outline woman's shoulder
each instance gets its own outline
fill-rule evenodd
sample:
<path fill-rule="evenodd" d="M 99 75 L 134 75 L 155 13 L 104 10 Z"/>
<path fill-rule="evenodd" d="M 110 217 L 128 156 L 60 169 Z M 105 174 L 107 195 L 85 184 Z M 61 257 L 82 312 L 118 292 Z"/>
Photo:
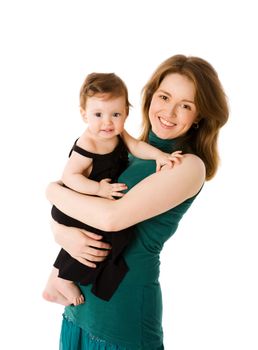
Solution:
<path fill-rule="evenodd" d="M 181 170 L 182 172 L 186 172 L 190 171 L 190 175 L 194 175 L 194 174 L 203 179 L 204 182 L 206 176 L 206 172 L 205 165 L 202 159 L 198 156 L 194 154 L 190 153 L 186 153 L 182 158 L 181 163 L 178 165 L 182 165 L 182 169 Z"/>
<path fill-rule="evenodd" d="M 185 180 L 188 183 L 192 183 L 195 188 L 196 184 L 197 186 L 198 187 L 204 183 L 206 179 L 206 170 L 205 165 L 202 159 L 198 156 L 194 154 L 190 153 L 185 153 L 180 163 L 181 164 L 175 165 L 175 169 L 172 168 L 171 170 L 176 170 L 176 167 L 178 172 L 178 176 Z"/>
<path fill-rule="evenodd" d="M 165 166 L 161 169 L 166 170 L 171 169 L 172 172 L 173 170 L 178 168 L 179 172 L 184 172 L 188 170 L 200 172 L 200 174 L 205 174 L 205 165 L 202 159 L 198 156 L 192 153 L 185 153 L 181 159 L 180 157 L 180 162 L 178 163 L 174 163 L 173 167 L 171 168 L 169 166 Z"/>
<path fill-rule="evenodd" d="M 195 168 L 195 167 L 201 169 L 199 170 L 205 171 L 205 165 L 202 159 L 198 156 L 192 153 L 185 153 L 182 159 L 183 163 L 184 161 L 188 165 Z"/>
<path fill-rule="evenodd" d="M 200 189 L 204 183 L 206 178 L 206 172 L 204 163 L 201 158 L 194 154 L 188 153 L 181 158 L 181 163 L 176 164 L 171 168 L 166 167 L 166 169 L 162 168 L 161 172 L 165 172 L 160 177 L 164 186 L 167 186 L 168 192 L 171 187 L 171 192 L 176 187 L 178 193 L 183 192 L 186 197 L 190 197 L 196 194 Z"/>

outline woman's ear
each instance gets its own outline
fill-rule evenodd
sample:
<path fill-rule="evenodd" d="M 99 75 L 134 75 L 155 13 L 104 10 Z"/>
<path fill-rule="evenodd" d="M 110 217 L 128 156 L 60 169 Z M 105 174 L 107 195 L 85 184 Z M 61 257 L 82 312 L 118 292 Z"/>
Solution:
<path fill-rule="evenodd" d="M 199 114 L 198 115 L 195 120 L 195 122 L 199 123 L 201 120 L 202 119 L 204 118 Z"/>
<path fill-rule="evenodd" d="M 200 122 L 203 118 L 201 115 L 198 115 L 194 122 L 194 124 L 199 124 Z"/>
<path fill-rule="evenodd" d="M 199 117 L 198 115 L 192 125 L 192 128 L 196 130 L 197 129 L 199 128 L 199 122 L 203 119 L 199 114 Z"/>
<path fill-rule="evenodd" d="M 87 122 L 87 117 L 86 112 L 81 106 L 80 109 L 80 113 L 84 122 Z"/>

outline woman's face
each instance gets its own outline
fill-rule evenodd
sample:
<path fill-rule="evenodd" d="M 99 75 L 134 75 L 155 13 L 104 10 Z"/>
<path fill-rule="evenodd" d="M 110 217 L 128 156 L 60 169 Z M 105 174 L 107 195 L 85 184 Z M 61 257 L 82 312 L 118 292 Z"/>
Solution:
<path fill-rule="evenodd" d="M 198 112 L 194 101 L 195 97 L 195 87 L 192 81 L 189 80 L 186 76 L 176 73 L 171 73 L 164 78 L 159 87 L 153 95 L 149 110 L 149 118 L 153 132 L 159 137 L 163 139 L 172 139 L 184 135 L 190 128 L 195 121 L 197 121 Z"/>

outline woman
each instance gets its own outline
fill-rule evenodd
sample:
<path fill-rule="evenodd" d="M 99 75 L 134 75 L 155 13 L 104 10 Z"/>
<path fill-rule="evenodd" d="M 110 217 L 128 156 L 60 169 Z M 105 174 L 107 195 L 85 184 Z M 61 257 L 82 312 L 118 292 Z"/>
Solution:
<path fill-rule="evenodd" d="M 127 184 L 129 191 L 121 199 L 114 201 L 82 195 L 65 188 L 56 183 L 49 184 L 47 191 L 48 199 L 66 214 L 90 225 L 106 231 L 117 231 L 136 224 L 136 237 L 123 255 L 129 267 L 129 271 L 110 301 L 106 303 L 88 292 L 89 288 L 80 287 L 87 298 L 86 303 L 77 307 L 69 307 L 65 308 L 60 344 L 62 350 L 87 349 L 93 350 L 116 349 L 134 350 L 139 349 L 158 350 L 163 349 L 162 316 L 162 303 L 159 282 L 159 255 L 165 241 L 176 231 L 179 221 L 197 196 L 205 181 L 210 179 L 215 175 L 218 165 L 217 141 L 219 130 L 228 120 L 228 107 L 224 92 L 216 72 L 208 62 L 197 57 L 186 57 L 182 55 L 176 55 L 168 59 L 159 66 L 143 89 L 143 130 L 141 139 L 169 153 L 179 149 L 184 151 L 184 158 L 170 170 L 165 165 L 159 173 L 155 173 L 155 162 L 143 160 L 132 157 L 129 166 L 118 180 Z M 81 232 L 74 228 L 66 228 L 54 223 L 53 228 L 57 242 L 74 257 L 90 266 L 94 266 L 94 262 L 102 261 L 108 253 L 94 248 L 111 248 L 102 242 L 98 242 L 98 236 Z"/>

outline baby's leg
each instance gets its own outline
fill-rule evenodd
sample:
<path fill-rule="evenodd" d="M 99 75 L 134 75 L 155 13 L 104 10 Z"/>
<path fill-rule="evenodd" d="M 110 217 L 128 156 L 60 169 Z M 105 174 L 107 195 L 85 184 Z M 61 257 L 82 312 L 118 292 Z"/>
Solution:
<path fill-rule="evenodd" d="M 58 269 L 53 268 L 48 280 L 47 284 L 43 293 L 43 297 L 45 300 L 61 304 L 67 306 L 72 304 L 76 306 L 84 302 L 84 298 L 79 288 L 71 281 L 65 280 L 58 277 Z"/>

